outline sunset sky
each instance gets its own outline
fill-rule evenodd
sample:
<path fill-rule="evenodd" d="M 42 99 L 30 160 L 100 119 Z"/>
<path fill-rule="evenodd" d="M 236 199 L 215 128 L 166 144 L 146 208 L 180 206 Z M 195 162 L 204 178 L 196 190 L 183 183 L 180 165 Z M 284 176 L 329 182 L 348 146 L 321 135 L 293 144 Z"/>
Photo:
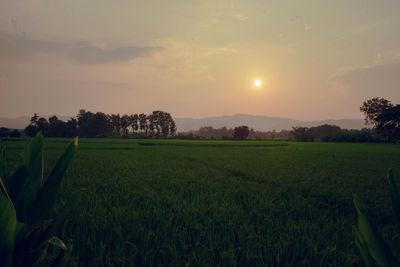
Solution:
<path fill-rule="evenodd" d="M 14 117 L 36 113 L 43 114 L 76 115 L 81 108 L 109 113 L 148 113 L 154 110 L 164 110 L 176 117 L 201 117 L 241 113 L 258 115 L 286 117 L 304 120 L 351 118 L 362 117 L 359 108 L 364 100 L 376 96 L 383 97 L 400 104 L 400 0 L 324 0 L 273 0 L 214 1 L 208 0 L 150 0 L 146 1 L 118 0 L 0 0 L 0 117 Z M 256 80 L 261 80 L 261 87 L 254 86 Z"/>

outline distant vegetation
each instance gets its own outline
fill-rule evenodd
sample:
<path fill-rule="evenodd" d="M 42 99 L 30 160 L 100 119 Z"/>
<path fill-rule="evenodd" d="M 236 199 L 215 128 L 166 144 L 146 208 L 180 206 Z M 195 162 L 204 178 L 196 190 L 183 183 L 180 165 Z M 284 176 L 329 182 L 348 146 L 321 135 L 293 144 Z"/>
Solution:
<path fill-rule="evenodd" d="M 366 125 L 372 125 L 373 129 L 367 128 L 356 130 L 341 129 L 339 126 L 326 124 L 313 127 L 293 127 L 292 131 L 283 130 L 278 132 L 274 130 L 266 132 L 257 131 L 244 125 L 233 128 L 222 127 L 217 129 L 210 126 L 201 127 L 197 130 L 177 133 L 176 123 L 168 112 L 154 111 L 150 115 L 142 114 L 123 115 L 117 114 L 106 114 L 101 112 L 93 113 L 89 111 L 80 110 L 76 118 L 72 118 L 66 122 L 60 120 L 55 116 L 48 118 L 39 118 L 36 113 L 31 119 L 31 123 L 25 128 L 24 133 L 28 136 L 34 136 L 39 130 L 47 137 L 72 137 L 76 136 L 85 137 L 165 138 L 189 139 L 200 140 L 204 139 L 219 140 L 242 140 L 246 139 L 257 140 L 293 140 L 305 142 L 312 142 L 316 140 L 326 142 L 397 142 L 400 138 L 400 105 L 395 105 L 386 99 L 377 97 L 364 102 L 360 109 L 364 113 Z M 5 128 L 0 128 L 0 137 L 18 137 L 21 133 L 16 130 L 12 130 Z"/>
<path fill-rule="evenodd" d="M 394 105 L 386 99 L 377 97 L 364 102 L 359 111 L 364 112 L 366 124 L 372 125 L 374 129 L 348 130 L 339 128 L 341 127 L 330 125 L 324 125 L 310 128 L 304 127 L 293 127 L 292 134 L 296 141 L 302 141 L 306 142 L 313 141 L 316 139 L 327 142 L 396 142 L 400 140 L 400 105 Z"/>
<path fill-rule="evenodd" d="M 77 119 L 72 118 L 66 122 L 60 120 L 55 116 L 50 117 L 48 120 L 35 114 L 31 119 L 31 123 L 26 127 L 24 131 L 27 136 L 35 136 L 37 132 L 42 131 L 43 135 L 47 137 L 72 137 L 76 136 L 83 137 L 126 137 L 130 136 L 143 138 L 148 137 L 166 137 L 174 135 L 176 131 L 176 124 L 169 113 L 161 111 L 153 111 L 150 115 L 142 114 L 123 115 L 117 114 L 106 114 L 101 112 L 93 113 L 89 111 L 80 110 Z"/>
<path fill-rule="evenodd" d="M 0 130 L 0 137 L 19 137 L 21 136 L 21 132 L 19 130 L 15 129 L 10 129 L 5 127 L 1 127 Z"/>
<path fill-rule="evenodd" d="M 274 130 L 265 132 L 261 131 L 257 131 L 247 126 L 240 126 L 233 128 L 222 127 L 220 128 L 214 128 L 210 126 L 204 126 L 206 127 L 201 127 L 197 130 L 178 133 L 175 137 L 179 139 L 186 139 L 201 140 L 205 139 L 214 140 L 230 140 L 234 139 L 235 129 L 242 127 L 247 127 L 249 132 L 245 139 L 258 140 L 266 140 L 283 139 L 287 140 L 290 135 L 290 131 L 284 130 L 278 132 Z"/>
<path fill-rule="evenodd" d="M 239 126 L 234 128 L 233 138 L 236 140 L 242 140 L 246 139 L 249 135 L 250 131 L 248 126 Z"/>
<path fill-rule="evenodd" d="M 312 142 L 315 140 L 326 142 L 384 142 L 384 139 L 379 135 L 375 129 L 369 129 L 365 128 L 361 130 L 352 130 L 342 129 L 338 126 L 325 124 L 325 125 L 307 128 L 308 127 L 294 127 L 291 133 L 293 137 L 296 141 L 307 142 Z"/>

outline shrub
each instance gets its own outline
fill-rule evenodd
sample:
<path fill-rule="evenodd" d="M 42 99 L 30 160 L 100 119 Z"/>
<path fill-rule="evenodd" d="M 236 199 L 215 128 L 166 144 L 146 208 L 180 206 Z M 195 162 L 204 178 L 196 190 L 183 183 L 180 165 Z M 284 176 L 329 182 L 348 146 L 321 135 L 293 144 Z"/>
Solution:
<path fill-rule="evenodd" d="M 82 190 L 75 192 L 65 206 L 55 218 L 51 218 L 52 211 L 59 189 L 63 175 L 77 149 L 77 138 L 69 144 L 47 179 L 43 180 L 43 135 L 39 132 L 24 151 L 20 165 L 9 177 L 5 170 L 5 151 L 3 147 L 0 152 L 0 248 L 0 261 L 3 266 L 34 266 L 44 256 L 49 245 L 62 249 L 54 263 L 55 266 L 65 264 L 72 249 L 72 245 L 67 246 L 58 238 L 54 236 L 65 221 L 66 216 L 70 213 L 82 194 Z"/>

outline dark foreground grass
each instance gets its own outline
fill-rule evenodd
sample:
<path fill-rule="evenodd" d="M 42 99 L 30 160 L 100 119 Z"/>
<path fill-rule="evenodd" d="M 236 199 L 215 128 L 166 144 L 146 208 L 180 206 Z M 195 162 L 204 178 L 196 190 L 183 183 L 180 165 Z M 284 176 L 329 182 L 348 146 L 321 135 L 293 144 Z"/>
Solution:
<path fill-rule="evenodd" d="M 74 246 L 73 264 L 79 266 L 131 266 L 135 265 L 216 266 L 224 265 L 239 266 L 273 265 L 286 266 L 350 266 L 361 264 L 353 240 L 351 225 L 356 224 L 356 213 L 352 203 L 352 193 L 358 193 L 371 209 L 372 214 L 388 242 L 399 252 L 399 234 L 395 229 L 388 196 L 388 186 L 385 177 L 387 168 L 400 168 L 400 145 L 375 144 L 290 143 L 286 146 L 275 146 L 280 142 L 239 142 L 233 146 L 230 142 L 214 142 L 217 146 L 188 141 L 150 141 L 85 139 L 80 141 L 79 150 L 64 178 L 59 206 L 66 202 L 65 198 L 78 188 L 86 188 L 87 192 L 60 235 L 64 239 L 72 238 Z M 51 139 L 46 144 L 46 170 L 50 170 L 67 144 L 67 140 Z M 8 157 L 14 162 L 25 142 L 6 142 L 10 149 Z M 144 142 L 152 145 L 139 145 Z"/>

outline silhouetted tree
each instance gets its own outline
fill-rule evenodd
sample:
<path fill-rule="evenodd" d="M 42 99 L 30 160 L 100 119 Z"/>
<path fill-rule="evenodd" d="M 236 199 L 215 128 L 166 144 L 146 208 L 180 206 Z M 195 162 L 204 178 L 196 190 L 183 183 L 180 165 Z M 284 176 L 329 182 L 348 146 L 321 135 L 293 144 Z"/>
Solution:
<path fill-rule="evenodd" d="M 31 124 L 32 125 L 36 126 L 37 125 L 37 121 L 39 117 L 36 112 L 35 114 L 34 112 L 34 116 L 32 116 L 30 120 Z"/>
<path fill-rule="evenodd" d="M 400 105 L 394 105 L 389 101 L 383 98 L 376 97 L 366 101 L 363 104 L 360 108 L 360 111 L 364 112 L 366 124 L 370 124 L 388 141 L 392 142 L 400 139 Z"/>
<path fill-rule="evenodd" d="M 129 116 L 129 124 L 132 128 L 133 133 L 136 133 L 137 132 L 139 127 L 138 120 L 138 115 L 136 114 L 131 114 L 133 115 Z"/>
<path fill-rule="evenodd" d="M 375 126 L 376 127 L 377 127 L 379 123 L 379 119 L 378 118 L 382 113 L 383 111 L 391 109 L 394 105 L 389 101 L 383 98 L 376 97 L 369 100 L 365 101 L 361 107 L 360 106 L 360 111 L 364 113 L 365 117 L 366 124 L 370 124 Z"/>
<path fill-rule="evenodd" d="M 25 132 L 26 136 L 33 137 L 37 134 L 38 130 L 39 129 L 35 126 L 33 125 L 28 125 L 24 130 L 24 134 Z"/>
<path fill-rule="evenodd" d="M 17 130 L 17 129 L 15 129 L 11 131 L 9 136 L 14 138 L 22 136 L 21 135 L 20 131 Z"/>
<path fill-rule="evenodd" d="M 156 121 L 157 118 L 152 114 L 151 114 L 147 116 L 148 128 L 148 134 L 149 132 L 150 136 L 154 136 L 157 130 L 156 129 L 157 126 Z"/>
<path fill-rule="evenodd" d="M 293 127 L 292 129 L 292 133 L 296 141 L 307 142 L 312 142 L 314 141 L 314 137 L 310 129 L 306 127 Z"/>
<path fill-rule="evenodd" d="M 78 115 L 79 137 L 103 137 L 110 136 L 113 132 L 113 126 L 110 121 L 107 115 L 101 112 L 94 113 L 87 111 L 81 109 Z"/>
<path fill-rule="evenodd" d="M 147 116 L 144 114 L 142 113 L 138 115 L 139 124 L 140 130 L 142 133 L 147 133 L 148 129 L 148 123 Z"/>
<path fill-rule="evenodd" d="M 129 132 L 128 128 L 130 124 L 130 120 L 128 115 L 123 115 L 120 119 L 120 124 L 122 131 L 123 135 L 126 136 L 127 136 Z"/>
<path fill-rule="evenodd" d="M 43 134 L 48 137 L 72 137 L 77 136 L 78 133 L 77 128 L 77 123 L 76 119 L 72 118 L 69 121 L 65 122 L 61 120 L 60 120 L 55 116 L 53 116 L 49 118 L 48 122 L 48 126 L 46 130 Z"/>
<path fill-rule="evenodd" d="M 340 132 L 326 135 L 321 138 L 321 141 L 326 142 L 381 142 L 384 140 L 378 135 L 377 134 L 375 129 L 367 129 L 365 128 L 361 130 L 341 130 Z"/>
<path fill-rule="evenodd" d="M 58 119 L 57 116 L 52 116 L 47 120 L 44 118 L 38 118 L 32 117 L 32 123 L 24 130 L 28 136 L 34 136 L 38 131 L 42 131 L 44 136 L 55 137 L 70 137 L 78 135 L 81 137 L 99 137 L 120 136 L 122 133 L 125 137 L 129 135 L 129 127 L 132 127 L 132 132 L 136 134 L 140 128 L 140 136 L 148 136 L 167 137 L 176 133 L 176 124 L 169 113 L 161 111 L 153 111 L 150 115 L 140 114 L 125 115 L 115 114 L 108 115 L 100 112 L 94 113 L 81 109 L 78 114 L 76 119 L 72 118 L 66 122 Z"/>
<path fill-rule="evenodd" d="M 250 132 L 248 126 L 239 126 L 234 128 L 233 138 L 237 140 L 243 140 L 247 138 L 249 136 Z"/>
<path fill-rule="evenodd" d="M 177 130 L 176 124 L 174 120 L 173 121 L 172 116 L 169 123 L 169 131 L 171 136 L 174 136 Z"/>
<path fill-rule="evenodd" d="M 121 132 L 121 118 L 120 114 L 111 114 L 110 116 L 111 122 L 113 129 L 114 134 L 117 136 L 119 136 Z"/>
<path fill-rule="evenodd" d="M 153 111 L 151 115 L 148 116 L 149 125 L 150 133 L 153 135 L 165 137 L 172 135 L 176 132 L 176 125 L 170 114 L 168 112 L 160 111 Z"/>
<path fill-rule="evenodd" d="M 335 134 L 341 132 L 341 128 L 339 126 L 333 125 L 324 124 L 319 126 L 311 127 L 310 130 L 313 136 L 319 138 L 323 136 Z"/>
<path fill-rule="evenodd" d="M 11 131 L 10 129 L 5 127 L 1 127 L 0 130 L 0 137 L 6 137 L 10 136 Z"/>
<path fill-rule="evenodd" d="M 48 129 L 49 125 L 48 121 L 46 121 L 48 120 L 42 117 L 41 117 L 37 120 L 36 124 L 38 129 L 38 131 L 41 131 L 46 137 Z"/>

